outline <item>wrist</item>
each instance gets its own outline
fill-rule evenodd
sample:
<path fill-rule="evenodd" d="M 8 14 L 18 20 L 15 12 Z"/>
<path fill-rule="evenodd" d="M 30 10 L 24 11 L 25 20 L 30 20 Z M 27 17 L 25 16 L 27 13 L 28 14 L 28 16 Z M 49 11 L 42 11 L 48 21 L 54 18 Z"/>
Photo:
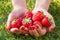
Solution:
<path fill-rule="evenodd" d="M 13 10 L 19 10 L 24 11 L 22 10 L 27 10 L 27 7 L 21 6 L 17 6 L 13 8 L 15 9 Z"/>
<path fill-rule="evenodd" d="M 26 7 L 26 0 L 12 0 L 12 2 L 13 8 L 18 7 L 22 6 L 20 7 Z"/>
<path fill-rule="evenodd" d="M 51 0 L 36 0 L 36 3 L 35 8 L 42 8 L 48 10 L 49 6 L 51 2 Z"/>

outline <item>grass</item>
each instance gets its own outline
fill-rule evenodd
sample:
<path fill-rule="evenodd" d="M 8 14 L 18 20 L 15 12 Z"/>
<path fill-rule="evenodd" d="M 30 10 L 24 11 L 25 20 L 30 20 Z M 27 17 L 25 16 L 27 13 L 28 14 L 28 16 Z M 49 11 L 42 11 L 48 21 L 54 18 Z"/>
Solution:
<path fill-rule="evenodd" d="M 60 0 L 52 0 L 52 2 L 50 6 L 48 11 L 53 15 L 56 25 L 56 27 L 54 31 L 52 33 L 48 33 L 44 36 L 37 38 L 35 38 L 30 36 L 26 37 L 22 35 L 18 36 L 15 35 L 10 33 L 5 30 L 5 26 L 7 19 L 8 16 L 12 9 L 12 5 L 10 0 L 0 0 L 0 40 L 60 40 Z M 27 0 L 27 6 L 29 10 L 32 10 L 34 8 L 35 0 Z"/>

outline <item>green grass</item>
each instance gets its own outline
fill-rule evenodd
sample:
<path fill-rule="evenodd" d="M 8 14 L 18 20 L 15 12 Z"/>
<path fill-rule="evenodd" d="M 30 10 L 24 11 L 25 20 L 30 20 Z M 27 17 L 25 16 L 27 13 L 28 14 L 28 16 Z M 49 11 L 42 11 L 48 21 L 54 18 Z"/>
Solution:
<path fill-rule="evenodd" d="M 30 36 L 26 37 L 22 35 L 18 36 L 14 35 L 10 33 L 5 30 L 5 26 L 7 19 L 8 15 L 11 11 L 12 9 L 12 5 L 10 0 L 0 0 L 0 40 L 60 40 L 60 0 L 52 0 L 52 2 L 49 8 L 49 12 L 53 15 L 56 25 L 56 26 L 55 30 L 51 33 L 48 33 L 44 36 L 37 38 L 32 37 Z M 35 0 L 27 0 L 27 6 L 29 10 L 32 10 L 34 8 Z"/>

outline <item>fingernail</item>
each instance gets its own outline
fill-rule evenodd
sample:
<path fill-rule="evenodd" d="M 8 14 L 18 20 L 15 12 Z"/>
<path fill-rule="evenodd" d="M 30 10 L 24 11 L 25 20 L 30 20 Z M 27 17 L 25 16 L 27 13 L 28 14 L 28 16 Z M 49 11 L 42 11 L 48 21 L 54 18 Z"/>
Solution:
<path fill-rule="evenodd" d="M 51 28 L 50 31 L 51 33 L 53 30 L 53 28 Z"/>

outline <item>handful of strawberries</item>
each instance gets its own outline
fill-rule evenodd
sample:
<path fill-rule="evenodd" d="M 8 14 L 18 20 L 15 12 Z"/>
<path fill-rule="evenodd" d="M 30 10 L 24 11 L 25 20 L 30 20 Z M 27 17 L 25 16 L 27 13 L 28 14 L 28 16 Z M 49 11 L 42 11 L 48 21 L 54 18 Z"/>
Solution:
<path fill-rule="evenodd" d="M 13 33 L 17 33 L 21 31 L 25 32 L 24 33 L 24 34 L 28 34 L 30 29 L 31 30 L 38 29 L 41 25 L 41 28 L 46 27 L 47 28 L 51 26 L 51 22 L 50 22 L 48 17 L 46 17 L 41 11 L 37 11 L 34 15 L 32 12 L 28 11 L 26 12 L 25 13 L 25 14 L 19 18 L 13 21 L 12 22 L 10 26 L 9 27 L 8 29 L 6 26 L 6 30 L 9 30 Z M 21 34 L 22 34 L 22 33 L 21 32 Z"/>

